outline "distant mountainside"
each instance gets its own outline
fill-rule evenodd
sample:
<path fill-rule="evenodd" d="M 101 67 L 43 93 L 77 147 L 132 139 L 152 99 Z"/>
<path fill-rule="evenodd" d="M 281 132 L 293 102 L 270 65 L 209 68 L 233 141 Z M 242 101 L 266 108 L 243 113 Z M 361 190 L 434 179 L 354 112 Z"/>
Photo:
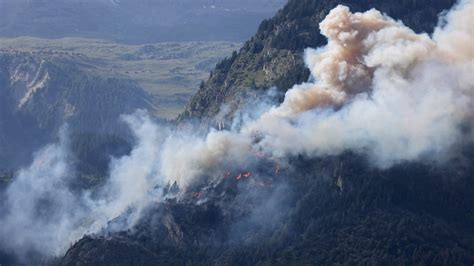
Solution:
<path fill-rule="evenodd" d="M 151 95 L 149 100 L 156 108 L 152 114 L 161 118 L 174 119 L 183 111 L 190 97 L 192 97 L 198 89 L 201 82 L 209 77 L 209 71 L 221 60 L 227 55 L 240 48 L 242 44 L 231 42 L 167 42 L 139 45 L 126 44 L 100 39 L 76 38 L 46 39 L 30 37 L 20 37 L 18 38 L 0 38 L 0 51 L 11 53 L 18 52 L 31 53 L 37 56 L 63 58 L 74 63 L 83 70 L 105 78 L 119 78 L 127 80 L 133 80 Z"/>
<path fill-rule="evenodd" d="M 377 9 L 402 22 L 417 32 L 431 32 L 437 23 L 439 13 L 450 8 L 456 0 L 438 0 L 404 1 L 397 3 L 389 1 L 371 0 L 358 1 L 354 0 L 329 0 L 325 1 L 303 0 L 292 0 L 276 16 L 262 22 L 255 36 L 245 43 L 242 49 L 217 65 L 216 69 L 212 71 L 211 77 L 206 81 L 198 92 L 191 100 L 180 120 L 183 121 L 189 118 L 201 120 L 207 125 L 212 124 L 216 127 L 215 121 L 210 121 L 219 111 L 223 104 L 231 106 L 233 110 L 237 109 L 239 99 L 238 95 L 258 89 L 264 89 L 276 86 L 279 90 L 284 92 L 294 84 L 298 84 L 308 80 L 309 72 L 306 68 L 303 61 L 303 52 L 306 47 L 318 47 L 326 43 L 326 39 L 318 31 L 319 23 L 331 9 L 340 4 L 346 5 L 353 11 L 363 11 L 373 8 Z"/>
<path fill-rule="evenodd" d="M 163 202 L 156 203 L 141 211 L 140 219 L 131 230 L 114 231 L 129 218 L 126 213 L 109 223 L 109 228 L 95 235 L 85 236 L 71 247 L 61 261 L 62 265 L 358 265 L 471 265 L 474 261 L 474 214 L 472 209 L 474 182 L 474 157 L 471 144 L 466 143 L 452 159 L 440 165 L 421 162 L 402 162 L 389 168 L 375 169 L 364 155 L 346 152 L 339 155 L 308 158 L 301 154 L 289 155 L 284 165 L 260 153 L 249 155 L 249 167 L 253 167 L 253 172 L 239 172 L 232 169 L 232 165 L 217 165 L 231 168 L 222 178 L 214 177 L 214 172 L 206 173 L 176 198 L 181 189 L 176 183 L 168 185 L 164 190 Z M 264 91 L 275 85 L 282 92 L 287 91 L 291 86 L 308 80 L 309 75 L 302 58 L 303 48 L 322 46 L 326 41 L 318 30 L 318 26 L 332 8 L 340 4 L 348 5 L 352 11 L 364 11 L 375 8 L 403 22 L 418 32 L 431 32 L 438 21 L 438 14 L 454 5 L 455 0 L 412 0 L 399 2 L 379 0 L 291 0 L 276 16 L 262 23 L 257 34 L 247 42 L 241 50 L 218 64 L 180 118 L 180 122 L 200 121 L 207 130 L 209 125 L 222 129 L 221 121 L 214 120 L 223 105 L 231 108 L 225 113 L 230 120 L 239 106 L 249 100 L 245 94 Z M 259 142 L 258 131 L 254 141 Z M 290 120 L 289 124 L 299 122 Z"/>
<path fill-rule="evenodd" d="M 0 168 L 14 168 L 20 163 L 25 163 L 32 152 L 49 141 L 56 136 L 61 126 L 67 123 L 72 134 L 89 133 L 100 134 L 117 133 L 120 126 L 119 116 L 124 113 L 129 113 L 139 108 L 151 108 L 148 99 L 148 94 L 133 81 L 123 79 L 103 78 L 84 71 L 79 66 L 81 60 L 77 58 L 57 58 L 49 56 L 17 52 L 0 52 L 0 123 L 1 127 L 0 136 Z"/>
<path fill-rule="evenodd" d="M 138 43 L 146 43 L 166 41 L 240 41 L 244 40 L 253 34 L 258 24 L 262 19 L 270 16 L 284 4 L 284 0 L 233 1 L 229 0 L 159 0 L 155 1 L 147 0 L 100 0 L 96 1 L 82 0 L 0 0 L 0 36 L 6 37 L 31 36 L 49 38 L 54 38 L 70 36 L 109 39 L 125 42 Z"/>

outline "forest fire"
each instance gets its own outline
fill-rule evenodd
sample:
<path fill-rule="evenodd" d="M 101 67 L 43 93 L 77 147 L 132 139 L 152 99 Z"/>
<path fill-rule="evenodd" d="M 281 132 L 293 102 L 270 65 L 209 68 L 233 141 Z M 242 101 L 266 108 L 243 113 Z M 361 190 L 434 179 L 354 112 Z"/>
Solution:
<path fill-rule="evenodd" d="M 245 177 L 247 178 L 253 175 L 252 174 L 251 172 L 247 172 L 242 174 L 244 178 Z"/>
<path fill-rule="evenodd" d="M 244 173 L 240 173 L 235 179 L 237 180 L 241 180 L 243 178 L 248 178 L 252 176 L 252 173 L 250 172 L 242 172 Z"/>

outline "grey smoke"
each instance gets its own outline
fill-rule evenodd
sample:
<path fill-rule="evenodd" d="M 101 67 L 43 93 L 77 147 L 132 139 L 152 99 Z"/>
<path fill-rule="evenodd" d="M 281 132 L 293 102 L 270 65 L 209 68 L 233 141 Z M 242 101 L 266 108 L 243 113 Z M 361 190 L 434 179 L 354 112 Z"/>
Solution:
<path fill-rule="evenodd" d="M 73 177 L 73 172 L 68 163 L 68 158 L 66 130 L 62 129 L 59 143 L 48 145 L 37 153 L 33 162 L 28 168 L 20 171 L 12 184 L 8 187 L 4 204 L 7 208 L 0 218 L 0 239 L 3 246 L 9 248 L 11 252 L 15 252 L 21 257 L 32 251 L 54 255 L 59 255 L 63 250 L 65 244 L 75 240 L 82 235 L 74 234 L 76 226 L 80 226 L 80 218 L 84 216 L 86 208 L 80 205 L 79 200 L 68 187 L 68 181 Z"/>
<path fill-rule="evenodd" d="M 142 111 L 138 111 L 132 116 L 124 116 L 123 120 L 132 128 L 137 141 L 131 154 L 120 158 L 112 159 L 110 166 L 110 176 L 102 189 L 92 196 L 92 191 L 87 191 L 80 193 L 71 189 L 69 185 L 74 176 L 74 167 L 70 164 L 71 160 L 69 150 L 67 129 L 60 132 L 60 139 L 58 143 L 48 145 L 35 154 L 33 163 L 27 168 L 20 171 L 6 190 L 6 200 L 3 204 L 5 211 L 0 217 L 0 242 L 2 247 L 22 258 L 34 253 L 45 256 L 62 256 L 69 246 L 86 234 L 98 233 L 106 227 L 109 221 L 116 218 L 126 211 L 130 210 L 126 221 L 118 231 L 133 227 L 142 210 L 147 204 L 161 200 L 160 190 L 154 187 L 163 186 L 163 181 L 158 173 L 156 162 L 160 154 L 160 150 L 158 146 L 167 130 L 160 130 Z"/>
<path fill-rule="evenodd" d="M 312 156 L 335 155 L 347 150 L 369 154 L 378 167 L 387 167 L 400 162 L 428 158 L 437 160 L 442 158 L 458 140 L 464 139 L 461 126 L 472 123 L 474 77 L 473 15 L 474 5 L 473 1 L 463 1 L 447 14 L 445 26 L 436 29 L 433 37 L 423 34 L 416 34 L 410 29 L 375 10 L 370 10 L 364 13 L 351 13 L 347 7 L 337 6 L 320 25 L 322 33 L 328 38 L 328 46 L 316 49 L 307 49 L 305 59 L 316 82 L 297 85 L 287 92 L 284 102 L 279 106 L 273 108 L 245 129 L 246 133 L 258 132 L 264 137 L 258 146 L 279 157 L 302 154 Z"/>

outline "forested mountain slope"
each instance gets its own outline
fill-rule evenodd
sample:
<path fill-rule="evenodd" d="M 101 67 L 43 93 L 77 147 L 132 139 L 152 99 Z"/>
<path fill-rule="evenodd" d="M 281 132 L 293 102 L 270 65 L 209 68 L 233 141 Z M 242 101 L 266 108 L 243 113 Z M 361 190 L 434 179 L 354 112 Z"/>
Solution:
<path fill-rule="evenodd" d="M 62 261 L 62 265 L 154 265 L 159 264 L 178 265 L 308 265 L 348 264 L 393 265 L 468 265 L 474 261 L 474 233 L 471 225 L 474 220 L 472 205 L 474 198 L 470 191 L 474 188 L 473 175 L 473 154 L 465 153 L 471 159 L 450 162 L 450 166 L 437 168 L 421 164 L 405 164 L 383 171 L 370 169 L 364 159 L 353 154 L 317 160 L 305 160 L 298 158 L 292 159 L 292 168 L 284 169 L 275 176 L 272 165 L 265 165 L 251 177 L 238 180 L 231 178 L 217 184 L 197 184 L 185 199 L 178 201 L 171 199 L 162 204 L 151 206 L 145 211 L 137 226 L 131 230 L 84 237 L 69 250 Z M 261 183 L 260 176 L 273 176 Z M 122 222 L 118 218 L 117 227 Z"/>
<path fill-rule="evenodd" d="M 0 168 L 14 169 L 20 165 L 28 162 L 28 157 L 37 149 L 46 143 L 54 139 L 62 126 L 67 124 L 71 134 L 114 134 L 120 132 L 121 124 L 119 118 L 121 114 L 134 112 L 137 108 L 152 108 L 148 101 L 148 95 L 135 82 L 125 79 L 103 78 L 81 69 L 81 59 L 40 55 L 30 53 L 12 52 L 1 52 L 0 57 L 0 124 L 2 129 L 0 133 Z"/>

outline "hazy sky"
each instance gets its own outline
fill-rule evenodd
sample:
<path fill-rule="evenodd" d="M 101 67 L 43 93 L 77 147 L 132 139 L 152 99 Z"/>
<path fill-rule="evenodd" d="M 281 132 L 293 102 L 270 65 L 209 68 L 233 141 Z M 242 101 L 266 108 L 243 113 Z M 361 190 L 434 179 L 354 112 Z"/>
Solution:
<path fill-rule="evenodd" d="M 206 41 L 210 40 L 217 41 L 227 40 L 232 41 L 243 41 L 254 34 L 260 22 L 265 18 L 271 17 L 276 11 L 284 5 L 285 0 L 93 0 L 0 0 L 0 37 L 28 36 L 45 37 L 56 37 L 74 36 L 113 39 L 122 41 L 139 43 L 163 41 L 182 41 L 193 40 Z"/>

